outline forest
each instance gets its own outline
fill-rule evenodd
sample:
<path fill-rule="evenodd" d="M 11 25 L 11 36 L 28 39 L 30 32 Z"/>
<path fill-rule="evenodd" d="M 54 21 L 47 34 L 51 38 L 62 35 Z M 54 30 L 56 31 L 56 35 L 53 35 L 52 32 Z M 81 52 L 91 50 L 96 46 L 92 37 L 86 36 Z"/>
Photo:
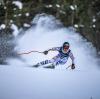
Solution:
<path fill-rule="evenodd" d="M 15 57 L 16 55 L 14 51 L 13 50 L 16 45 L 12 43 L 8 43 L 11 42 L 14 38 L 14 36 L 12 34 L 13 31 L 12 26 L 13 25 L 17 26 L 18 30 L 22 29 L 26 30 L 32 26 L 32 21 L 35 16 L 35 15 L 43 13 L 45 13 L 49 15 L 53 15 L 54 17 L 62 22 L 65 27 L 74 27 L 76 31 L 76 32 L 80 33 L 83 37 L 87 39 L 87 41 L 92 42 L 93 45 L 96 49 L 99 55 L 100 53 L 100 1 L 98 0 L 0 0 L 0 47 L 0 62 L 2 63 L 5 58 L 9 56 L 11 56 Z"/>

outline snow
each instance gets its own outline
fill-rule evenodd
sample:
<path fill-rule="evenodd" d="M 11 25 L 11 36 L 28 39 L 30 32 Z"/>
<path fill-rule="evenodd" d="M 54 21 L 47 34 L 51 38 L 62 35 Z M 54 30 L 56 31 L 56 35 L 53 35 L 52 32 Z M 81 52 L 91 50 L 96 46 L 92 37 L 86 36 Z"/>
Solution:
<path fill-rule="evenodd" d="M 70 6 L 71 10 L 75 10 L 74 6 L 72 5 Z"/>
<path fill-rule="evenodd" d="M 75 24 L 74 27 L 77 28 L 79 27 L 78 24 Z"/>
<path fill-rule="evenodd" d="M 15 10 L 16 10 L 16 8 L 12 9 Z"/>
<path fill-rule="evenodd" d="M 22 16 L 22 14 L 18 14 L 18 16 Z"/>
<path fill-rule="evenodd" d="M 14 15 L 14 17 L 17 17 L 17 15 Z"/>
<path fill-rule="evenodd" d="M 65 14 L 66 14 L 66 12 L 62 10 L 59 10 L 60 13 Z"/>
<path fill-rule="evenodd" d="M 27 13 L 24 15 L 28 16 L 31 14 Z"/>
<path fill-rule="evenodd" d="M 5 24 L 1 24 L 0 29 L 5 29 L 6 25 Z"/>
<path fill-rule="evenodd" d="M 17 67 L 11 66 L 13 67 L 7 66 L 1 66 L 0 69 L 0 89 L 3 89 L 1 90 L 0 91 L 0 99 L 67 99 L 65 98 L 72 99 L 90 99 L 90 97 L 93 97 L 93 99 L 99 99 L 100 97 L 100 93 L 99 95 L 100 90 L 99 86 L 100 82 L 100 72 L 87 72 L 85 71 L 83 72 L 75 70 L 76 71 L 68 70 L 62 70 L 58 69 L 54 70 L 42 69 L 42 68 L 37 69 L 25 67 L 21 67 L 15 66 Z"/>
<path fill-rule="evenodd" d="M 95 22 L 96 22 L 96 19 L 94 17 L 92 21 Z"/>
<path fill-rule="evenodd" d="M 56 4 L 56 7 L 60 8 L 60 5 L 58 4 Z"/>
<path fill-rule="evenodd" d="M 13 35 L 16 37 L 17 36 L 19 32 L 18 27 L 14 24 L 11 25 L 11 29 L 13 29 L 14 30 Z"/>
<path fill-rule="evenodd" d="M 81 27 L 84 27 L 84 25 L 82 24 L 78 25 Z"/>
<path fill-rule="evenodd" d="M 5 7 L 4 5 L 4 9 L 7 9 L 6 5 Z"/>
<path fill-rule="evenodd" d="M 10 20 L 10 23 L 13 23 L 13 20 Z"/>
<path fill-rule="evenodd" d="M 77 5 L 70 5 L 70 9 L 72 10 L 76 10 L 77 9 Z"/>
<path fill-rule="evenodd" d="M 98 53 L 100 56 L 100 51 Z"/>
<path fill-rule="evenodd" d="M 73 5 L 75 6 L 75 9 L 77 9 L 77 5 Z"/>
<path fill-rule="evenodd" d="M 97 26 L 94 24 L 93 27 L 94 28 Z"/>
<path fill-rule="evenodd" d="M 24 27 L 30 27 L 30 25 L 26 23 L 24 23 Z"/>
<path fill-rule="evenodd" d="M 53 7 L 53 5 L 45 5 L 45 7 L 49 8 Z"/>
<path fill-rule="evenodd" d="M 21 56 L 22 60 L 18 59 L 9 59 L 8 61 L 9 65 L 5 66 L 0 66 L 0 99 L 68 99 L 90 99 L 91 97 L 94 99 L 100 99 L 100 86 L 99 88 L 100 82 L 100 72 L 98 63 L 99 59 L 96 56 L 96 51 L 93 47 L 91 43 L 88 42 L 84 39 L 77 33 L 73 30 L 65 28 L 59 28 L 55 29 L 56 27 L 56 22 L 60 23 L 56 19 L 54 23 L 55 18 L 47 16 L 43 16 L 36 18 L 35 23 L 37 23 L 35 27 L 31 27 L 28 31 L 27 30 L 23 36 L 21 36 L 17 42 L 18 46 L 17 47 L 19 53 L 24 52 L 30 51 L 32 50 L 43 51 L 53 47 L 60 46 L 66 41 L 69 41 L 70 45 L 70 47 L 75 57 L 76 70 L 71 70 L 70 68 L 66 70 L 66 67 L 71 64 L 71 60 L 69 59 L 67 64 L 58 66 L 57 65 L 55 69 L 44 69 L 42 66 L 38 68 L 31 68 L 31 65 L 36 64 L 36 63 L 46 59 L 50 59 L 58 53 L 56 52 L 49 52 L 48 55 L 44 55 L 40 53 L 36 53 L 26 54 Z"/>
<path fill-rule="evenodd" d="M 13 4 L 14 4 L 20 9 L 21 9 L 23 8 L 23 4 L 19 1 L 13 1 L 12 5 Z"/>

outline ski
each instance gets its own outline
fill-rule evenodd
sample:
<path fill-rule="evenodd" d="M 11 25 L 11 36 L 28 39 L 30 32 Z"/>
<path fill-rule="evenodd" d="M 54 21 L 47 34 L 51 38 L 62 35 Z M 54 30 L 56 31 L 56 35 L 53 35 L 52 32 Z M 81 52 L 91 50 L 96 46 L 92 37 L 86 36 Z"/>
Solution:
<path fill-rule="evenodd" d="M 43 66 L 43 68 L 54 69 L 55 67 L 52 63 L 51 65 Z M 33 65 L 30 67 L 36 68 L 40 67 L 40 65 L 36 64 L 37 65 Z"/>
<path fill-rule="evenodd" d="M 55 69 L 55 67 L 52 63 L 52 65 L 44 66 L 43 68 L 51 69 Z"/>

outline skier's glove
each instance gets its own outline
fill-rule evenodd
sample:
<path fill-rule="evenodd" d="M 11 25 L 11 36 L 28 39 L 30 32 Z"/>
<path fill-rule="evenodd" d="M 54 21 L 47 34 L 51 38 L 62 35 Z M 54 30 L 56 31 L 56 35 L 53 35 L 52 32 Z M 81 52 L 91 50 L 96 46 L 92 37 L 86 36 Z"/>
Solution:
<path fill-rule="evenodd" d="M 75 64 L 72 64 L 71 67 L 71 69 L 75 69 Z"/>
<path fill-rule="evenodd" d="M 42 52 L 46 55 L 48 54 L 48 51 L 46 51 Z"/>

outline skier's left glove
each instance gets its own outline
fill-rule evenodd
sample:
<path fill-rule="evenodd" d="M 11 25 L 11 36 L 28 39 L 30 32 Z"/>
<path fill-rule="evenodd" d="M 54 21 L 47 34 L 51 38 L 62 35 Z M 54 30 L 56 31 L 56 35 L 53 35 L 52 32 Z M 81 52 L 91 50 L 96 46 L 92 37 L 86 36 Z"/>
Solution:
<path fill-rule="evenodd" d="M 72 64 L 71 67 L 71 69 L 75 69 L 75 64 Z"/>
<path fill-rule="evenodd" d="M 46 51 L 42 52 L 46 55 L 48 54 L 48 51 Z"/>

